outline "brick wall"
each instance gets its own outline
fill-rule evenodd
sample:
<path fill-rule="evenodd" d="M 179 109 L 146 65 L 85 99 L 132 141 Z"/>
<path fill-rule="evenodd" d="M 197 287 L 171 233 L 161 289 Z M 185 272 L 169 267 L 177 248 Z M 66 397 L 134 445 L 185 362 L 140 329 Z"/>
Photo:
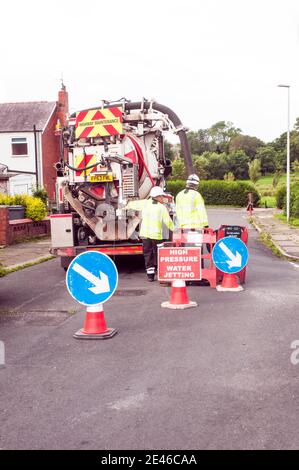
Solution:
<path fill-rule="evenodd" d="M 9 243 L 9 233 L 8 229 L 9 223 L 9 216 L 8 207 L 6 206 L 1 206 L 0 209 L 0 245 L 8 245 Z"/>
<path fill-rule="evenodd" d="M 30 219 L 22 219 L 9 221 L 8 207 L 2 206 L 0 209 L 0 245 L 9 245 L 16 241 L 20 241 L 25 238 L 41 236 L 46 236 L 50 235 L 50 222 L 49 217 L 41 221 L 37 222 Z"/>

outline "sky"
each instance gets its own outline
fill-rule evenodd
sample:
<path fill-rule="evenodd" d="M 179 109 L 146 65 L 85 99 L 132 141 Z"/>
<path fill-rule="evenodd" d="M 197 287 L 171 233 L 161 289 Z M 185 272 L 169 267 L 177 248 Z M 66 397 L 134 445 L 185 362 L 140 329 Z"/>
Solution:
<path fill-rule="evenodd" d="M 102 99 L 115 100 L 124 97 L 132 101 L 140 101 L 142 97 L 152 99 L 173 109 L 185 125 L 192 130 L 209 127 L 220 120 L 230 121 L 245 134 L 255 136 L 267 142 L 276 138 L 287 129 L 287 88 L 277 88 L 278 83 L 290 85 L 290 121 L 292 127 L 299 114 L 299 0 L 293 0 L 112 0 L 91 0 L 85 1 L 71 0 L 15 1 L 0 3 L 0 102 L 56 100 L 62 77 L 68 91 L 71 112 L 99 105 Z"/>

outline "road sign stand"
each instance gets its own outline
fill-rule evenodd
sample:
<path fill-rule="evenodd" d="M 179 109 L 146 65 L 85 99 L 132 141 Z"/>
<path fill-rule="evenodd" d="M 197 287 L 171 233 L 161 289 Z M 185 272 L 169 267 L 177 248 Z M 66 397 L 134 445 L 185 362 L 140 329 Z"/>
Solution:
<path fill-rule="evenodd" d="M 226 225 L 221 225 L 217 231 L 216 230 L 217 236 L 217 242 L 222 238 L 229 236 L 233 236 L 239 238 L 244 242 L 247 247 L 249 235 L 248 234 L 248 230 L 246 226 Z M 237 275 L 240 281 L 240 284 L 245 284 L 246 280 L 246 265 L 242 270 L 237 273 Z M 217 282 L 221 282 L 223 278 L 223 273 L 217 269 Z"/>
<path fill-rule="evenodd" d="M 217 280 L 217 271 L 215 266 L 213 262 L 212 255 L 213 248 L 216 242 L 216 233 L 213 229 L 209 228 L 205 228 L 201 229 L 197 229 L 193 231 L 190 229 L 181 229 L 174 233 L 173 237 L 173 241 L 176 246 L 191 246 L 189 238 L 191 234 L 196 240 L 196 233 L 201 237 L 201 241 L 200 245 L 202 246 L 201 255 L 201 279 L 206 280 L 209 282 L 211 288 L 216 288 Z M 205 247 L 205 250 L 202 248 Z"/>
<path fill-rule="evenodd" d="M 234 292 L 238 292 L 244 290 L 242 286 L 238 284 L 238 280 L 236 274 L 230 274 L 224 273 L 223 278 L 221 284 L 216 286 L 216 290 L 222 292 L 227 291 Z"/>
<path fill-rule="evenodd" d="M 195 307 L 198 305 L 196 302 L 189 300 L 186 286 L 186 282 L 182 280 L 177 280 L 173 281 L 172 280 L 170 301 L 166 301 L 161 304 L 161 308 L 178 309 L 185 309 Z"/>
<path fill-rule="evenodd" d="M 77 331 L 73 336 L 74 338 L 79 339 L 107 339 L 113 337 L 117 333 L 116 329 L 107 327 L 104 315 L 103 304 L 99 304 L 94 306 L 88 306 L 86 310 L 86 314 L 84 323 L 83 328 Z"/>
<path fill-rule="evenodd" d="M 218 240 L 213 249 L 212 255 L 214 263 L 219 271 L 223 273 L 222 283 L 216 287 L 217 291 L 221 291 L 238 292 L 243 290 L 243 287 L 238 284 L 237 274 L 246 267 L 248 260 L 248 250 L 246 244 L 239 238 L 231 235 Z"/>
<path fill-rule="evenodd" d="M 85 252 L 80 254 L 73 260 L 69 266 L 66 277 L 67 288 L 71 296 L 86 307 L 86 314 L 83 327 L 72 336 L 77 339 L 107 339 L 112 337 L 117 333 L 116 329 L 107 327 L 104 315 L 103 305 L 114 293 L 116 289 L 118 281 L 118 273 L 115 264 L 107 255 L 97 252 Z"/>

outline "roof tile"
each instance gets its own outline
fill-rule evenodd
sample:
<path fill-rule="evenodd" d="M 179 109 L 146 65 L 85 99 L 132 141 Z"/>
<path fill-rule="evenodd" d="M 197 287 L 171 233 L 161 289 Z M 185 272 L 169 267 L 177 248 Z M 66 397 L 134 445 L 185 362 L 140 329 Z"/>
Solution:
<path fill-rule="evenodd" d="M 0 103 L 0 132 L 11 132 L 32 131 L 35 124 L 37 130 L 43 130 L 49 118 L 53 111 L 56 102 L 50 102 L 42 101 L 40 102 L 30 102 L 8 103 Z"/>

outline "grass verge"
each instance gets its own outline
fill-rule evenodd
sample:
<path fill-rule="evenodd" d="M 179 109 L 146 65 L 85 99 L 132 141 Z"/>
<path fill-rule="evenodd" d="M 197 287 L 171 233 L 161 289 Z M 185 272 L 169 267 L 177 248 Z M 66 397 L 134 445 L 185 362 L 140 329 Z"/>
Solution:
<path fill-rule="evenodd" d="M 10 273 L 18 271 L 24 269 L 28 267 L 34 266 L 45 262 L 55 258 L 56 257 L 51 255 L 46 257 L 45 257 L 33 262 L 27 263 L 22 264 L 12 268 L 7 268 L 2 265 L 0 265 L 0 277 L 3 277 Z"/>
<path fill-rule="evenodd" d="M 281 221 L 286 224 L 288 223 L 287 220 L 286 216 L 283 214 L 274 214 L 274 218 L 275 218 Z M 292 218 L 292 216 L 289 220 L 289 225 L 296 227 L 299 227 L 299 218 Z"/>
<path fill-rule="evenodd" d="M 276 257 L 290 261 L 298 262 L 298 258 L 293 258 L 289 256 L 285 256 L 279 249 L 273 241 L 270 233 L 265 231 L 261 225 L 257 223 L 256 219 L 254 217 L 250 217 L 248 220 L 251 225 L 259 232 L 259 239 L 264 245 L 265 246 L 269 248 Z"/>
<path fill-rule="evenodd" d="M 271 236 L 268 232 L 262 231 L 261 230 L 259 237 L 260 241 L 271 250 L 274 255 L 280 258 L 286 258 L 280 251 L 277 247 L 273 242 Z"/>

